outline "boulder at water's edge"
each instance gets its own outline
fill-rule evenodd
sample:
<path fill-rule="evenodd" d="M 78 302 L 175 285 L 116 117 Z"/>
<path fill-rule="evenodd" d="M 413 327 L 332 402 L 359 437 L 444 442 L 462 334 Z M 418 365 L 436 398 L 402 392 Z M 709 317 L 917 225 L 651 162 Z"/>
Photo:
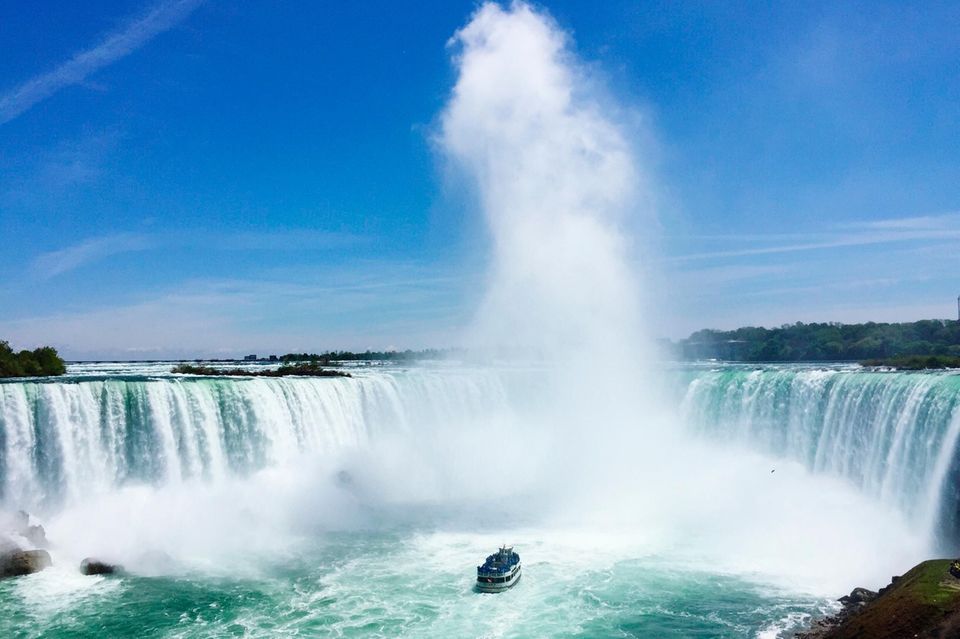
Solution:
<path fill-rule="evenodd" d="M 52 561 L 49 554 L 46 550 L 14 550 L 0 554 L 0 578 L 5 578 L 26 575 L 38 572 L 52 565 Z"/>
<path fill-rule="evenodd" d="M 86 558 L 81 563 L 80 568 L 80 572 L 85 575 L 102 575 L 113 574 L 119 571 L 121 567 L 111 564 L 92 558 Z"/>

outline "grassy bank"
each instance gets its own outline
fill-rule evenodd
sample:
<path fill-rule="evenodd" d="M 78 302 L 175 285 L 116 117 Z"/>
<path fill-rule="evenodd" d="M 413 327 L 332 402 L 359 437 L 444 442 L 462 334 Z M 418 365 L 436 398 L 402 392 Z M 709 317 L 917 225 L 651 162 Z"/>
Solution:
<path fill-rule="evenodd" d="M 960 581 L 948 572 L 952 560 L 940 559 L 920 563 L 881 592 L 881 595 L 836 627 L 818 636 L 824 639 L 897 639 L 912 637 L 930 639 L 960 636 Z"/>

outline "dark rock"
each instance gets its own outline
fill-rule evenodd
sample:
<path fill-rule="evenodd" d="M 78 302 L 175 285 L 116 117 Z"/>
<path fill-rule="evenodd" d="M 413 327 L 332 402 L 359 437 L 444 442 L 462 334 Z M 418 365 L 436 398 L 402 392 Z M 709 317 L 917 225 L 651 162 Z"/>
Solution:
<path fill-rule="evenodd" d="M 48 542 L 46 538 L 45 531 L 42 525 L 32 525 L 27 527 L 27 528 L 23 535 L 31 544 L 38 548 L 48 548 Z"/>
<path fill-rule="evenodd" d="M 833 631 L 840 627 L 864 607 L 878 597 L 879 593 L 860 587 L 853 589 L 850 594 L 837 599 L 843 606 L 841 610 L 836 613 L 814 621 L 808 629 L 794 634 L 795 639 L 826 639 L 832 635 Z M 884 589 L 879 591 L 882 593 Z"/>
<path fill-rule="evenodd" d="M 953 579 L 945 575 L 954 564 L 960 565 L 960 560 L 938 559 L 923 561 L 901 577 L 894 576 L 891 583 L 880 590 L 880 595 L 859 587 L 842 599 L 843 608 L 835 614 L 817 621 L 804 631 L 795 634 L 796 639 L 953 639 L 960 638 L 960 590 Z"/>
<path fill-rule="evenodd" d="M 52 565 L 49 553 L 45 550 L 16 550 L 0 554 L 0 578 L 12 577 L 26 575 L 38 572 Z"/>
<path fill-rule="evenodd" d="M 101 575 L 114 574 L 120 571 L 122 567 L 111 564 L 92 558 L 86 558 L 81 563 L 80 568 L 80 572 L 85 575 Z"/>
<path fill-rule="evenodd" d="M 24 538 L 29 546 L 40 548 L 48 548 L 48 543 L 44 528 L 40 525 L 30 525 L 31 518 L 30 514 L 20 509 L 17 513 L 3 515 L 3 525 L 7 527 L 10 534 L 16 535 Z"/>
<path fill-rule="evenodd" d="M 16 542 L 6 535 L 0 534 L 0 555 L 12 551 L 19 550 L 19 547 Z"/>
<path fill-rule="evenodd" d="M 858 587 L 853 589 L 849 595 L 840 598 L 838 601 L 845 606 L 864 604 L 874 600 L 879 596 L 879 593 L 863 588 Z"/>

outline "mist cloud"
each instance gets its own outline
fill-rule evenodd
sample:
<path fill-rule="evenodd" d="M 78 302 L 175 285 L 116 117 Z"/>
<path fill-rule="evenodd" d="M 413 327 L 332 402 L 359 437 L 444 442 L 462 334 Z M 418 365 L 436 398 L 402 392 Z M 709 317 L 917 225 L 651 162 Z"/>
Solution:
<path fill-rule="evenodd" d="M 618 229 L 625 216 L 635 212 L 646 181 L 622 128 L 601 106 L 602 97 L 573 54 L 569 38 L 550 17 L 521 2 L 506 8 L 487 2 L 451 40 L 459 76 L 442 119 L 440 140 L 443 150 L 477 187 L 479 200 L 490 229 L 494 252 L 486 298 L 478 319 L 477 339 L 489 346 L 522 344 L 546 352 L 561 349 L 610 354 L 633 336 L 639 316 L 637 304 L 638 283 L 628 265 L 629 241 Z"/>

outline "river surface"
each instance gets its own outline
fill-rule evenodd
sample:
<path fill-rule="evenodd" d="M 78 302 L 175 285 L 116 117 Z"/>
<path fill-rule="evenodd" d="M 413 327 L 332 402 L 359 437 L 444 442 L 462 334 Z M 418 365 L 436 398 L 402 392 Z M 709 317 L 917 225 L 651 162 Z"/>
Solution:
<path fill-rule="evenodd" d="M 744 366 L 713 363 L 664 367 L 662 401 L 669 417 L 652 426 L 645 415 L 632 415 L 612 429 L 599 424 L 565 424 L 537 367 L 436 364 L 350 367 L 351 378 L 203 378 L 169 375 L 170 364 L 72 364 L 64 379 L 0 382 L 0 489 L 5 510 L 27 509 L 46 529 L 55 566 L 33 576 L 0 582 L 0 635 L 12 637 L 766 637 L 789 636 L 857 584 L 876 588 L 923 557 L 955 549 L 960 376 L 948 373 L 892 373 L 841 366 Z M 502 543 L 513 544 L 523 559 L 523 578 L 511 591 L 493 596 L 472 591 L 476 565 Z M 87 555 L 123 564 L 127 572 L 117 577 L 84 577 L 76 568 Z"/>

